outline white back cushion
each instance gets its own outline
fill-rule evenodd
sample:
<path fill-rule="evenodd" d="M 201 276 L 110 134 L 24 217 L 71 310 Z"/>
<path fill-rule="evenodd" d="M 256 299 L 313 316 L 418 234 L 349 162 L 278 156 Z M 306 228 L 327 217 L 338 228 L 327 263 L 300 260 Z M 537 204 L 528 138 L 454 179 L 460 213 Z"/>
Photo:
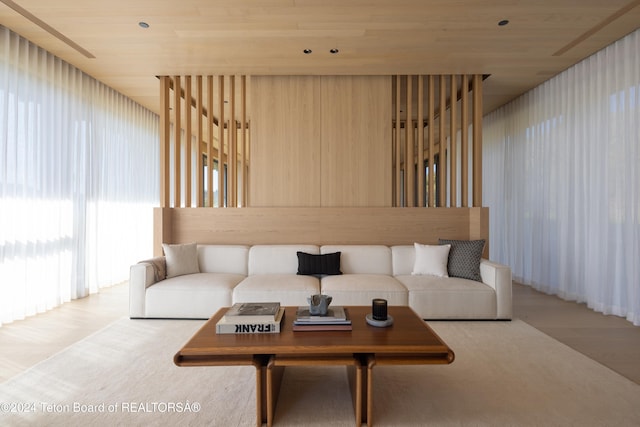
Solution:
<path fill-rule="evenodd" d="M 313 254 L 319 254 L 319 247 L 315 245 L 253 245 L 249 251 L 249 256 L 248 271 L 249 275 L 264 274 L 296 274 L 298 270 L 298 262 L 297 251 Z"/>
<path fill-rule="evenodd" d="M 393 276 L 406 275 L 411 275 L 414 267 L 415 259 L 415 250 L 414 245 L 399 245 L 391 247 L 392 254 L 393 272 Z"/>
<path fill-rule="evenodd" d="M 321 247 L 321 254 L 337 252 L 341 252 L 341 263 L 340 267 L 343 274 L 373 274 L 392 275 L 392 260 L 391 251 L 389 247 L 381 245 L 326 245 Z"/>
<path fill-rule="evenodd" d="M 241 245 L 198 245 L 198 259 L 201 272 L 210 273 L 225 273 L 247 275 L 248 267 L 247 269 L 249 247 Z"/>

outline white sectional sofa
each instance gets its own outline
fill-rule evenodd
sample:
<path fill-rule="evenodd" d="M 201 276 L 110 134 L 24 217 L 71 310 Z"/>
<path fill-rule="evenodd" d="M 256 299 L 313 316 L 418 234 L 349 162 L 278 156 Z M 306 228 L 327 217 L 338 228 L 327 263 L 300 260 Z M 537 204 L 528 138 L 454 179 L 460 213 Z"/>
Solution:
<path fill-rule="evenodd" d="M 284 305 L 298 306 L 307 304 L 306 297 L 320 293 L 333 296 L 332 305 L 370 305 L 373 298 L 385 298 L 390 305 L 408 305 L 424 319 L 512 319 L 512 288 L 510 268 L 484 259 L 479 261 L 480 281 L 457 277 L 442 277 L 430 274 L 415 274 L 417 248 L 413 245 L 390 246 L 374 245 L 196 245 L 187 246 L 193 253 L 186 263 L 172 254 L 147 260 L 130 267 L 130 318 L 184 318 L 207 319 L 219 309 L 237 302 L 262 301 L 277 301 Z M 339 253 L 339 267 L 342 274 L 328 275 L 319 274 L 299 275 L 299 253 L 313 255 L 326 255 Z"/>

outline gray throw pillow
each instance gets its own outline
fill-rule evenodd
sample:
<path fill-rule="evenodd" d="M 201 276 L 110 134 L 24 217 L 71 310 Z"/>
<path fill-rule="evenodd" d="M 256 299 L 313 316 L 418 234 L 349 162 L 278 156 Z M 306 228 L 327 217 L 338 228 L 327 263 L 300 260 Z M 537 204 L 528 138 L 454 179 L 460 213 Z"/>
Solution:
<path fill-rule="evenodd" d="M 482 282 L 480 272 L 480 263 L 485 244 L 485 239 L 471 241 L 461 240 L 457 240 L 439 239 L 439 245 L 450 244 L 451 246 L 448 259 L 448 273 L 450 277 L 458 277 Z"/>

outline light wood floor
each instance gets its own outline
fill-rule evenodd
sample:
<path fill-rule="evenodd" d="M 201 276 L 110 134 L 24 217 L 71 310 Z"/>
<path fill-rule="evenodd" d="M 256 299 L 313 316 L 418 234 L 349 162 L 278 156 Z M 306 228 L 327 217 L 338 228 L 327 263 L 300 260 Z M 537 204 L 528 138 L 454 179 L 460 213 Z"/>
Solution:
<path fill-rule="evenodd" d="M 640 328 L 619 317 L 601 315 L 589 309 L 584 305 L 568 302 L 538 292 L 526 286 L 514 284 L 514 316 L 637 383 L 640 384 Z M 123 283 L 86 298 L 69 303 L 43 314 L 9 324 L 0 327 L 0 383 L 95 332 L 117 319 L 128 316 L 128 283 Z"/>

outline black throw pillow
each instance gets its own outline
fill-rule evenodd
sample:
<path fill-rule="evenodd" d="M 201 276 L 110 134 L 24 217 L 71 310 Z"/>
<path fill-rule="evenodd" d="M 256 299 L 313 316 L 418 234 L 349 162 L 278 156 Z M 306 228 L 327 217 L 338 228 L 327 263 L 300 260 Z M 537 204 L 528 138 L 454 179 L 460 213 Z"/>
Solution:
<path fill-rule="evenodd" d="M 343 273 L 340 270 L 340 260 L 341 252 L 330 253 L 318 255 L 297 251 L 298 263 L 298 275 L 339 275 Z"/>

